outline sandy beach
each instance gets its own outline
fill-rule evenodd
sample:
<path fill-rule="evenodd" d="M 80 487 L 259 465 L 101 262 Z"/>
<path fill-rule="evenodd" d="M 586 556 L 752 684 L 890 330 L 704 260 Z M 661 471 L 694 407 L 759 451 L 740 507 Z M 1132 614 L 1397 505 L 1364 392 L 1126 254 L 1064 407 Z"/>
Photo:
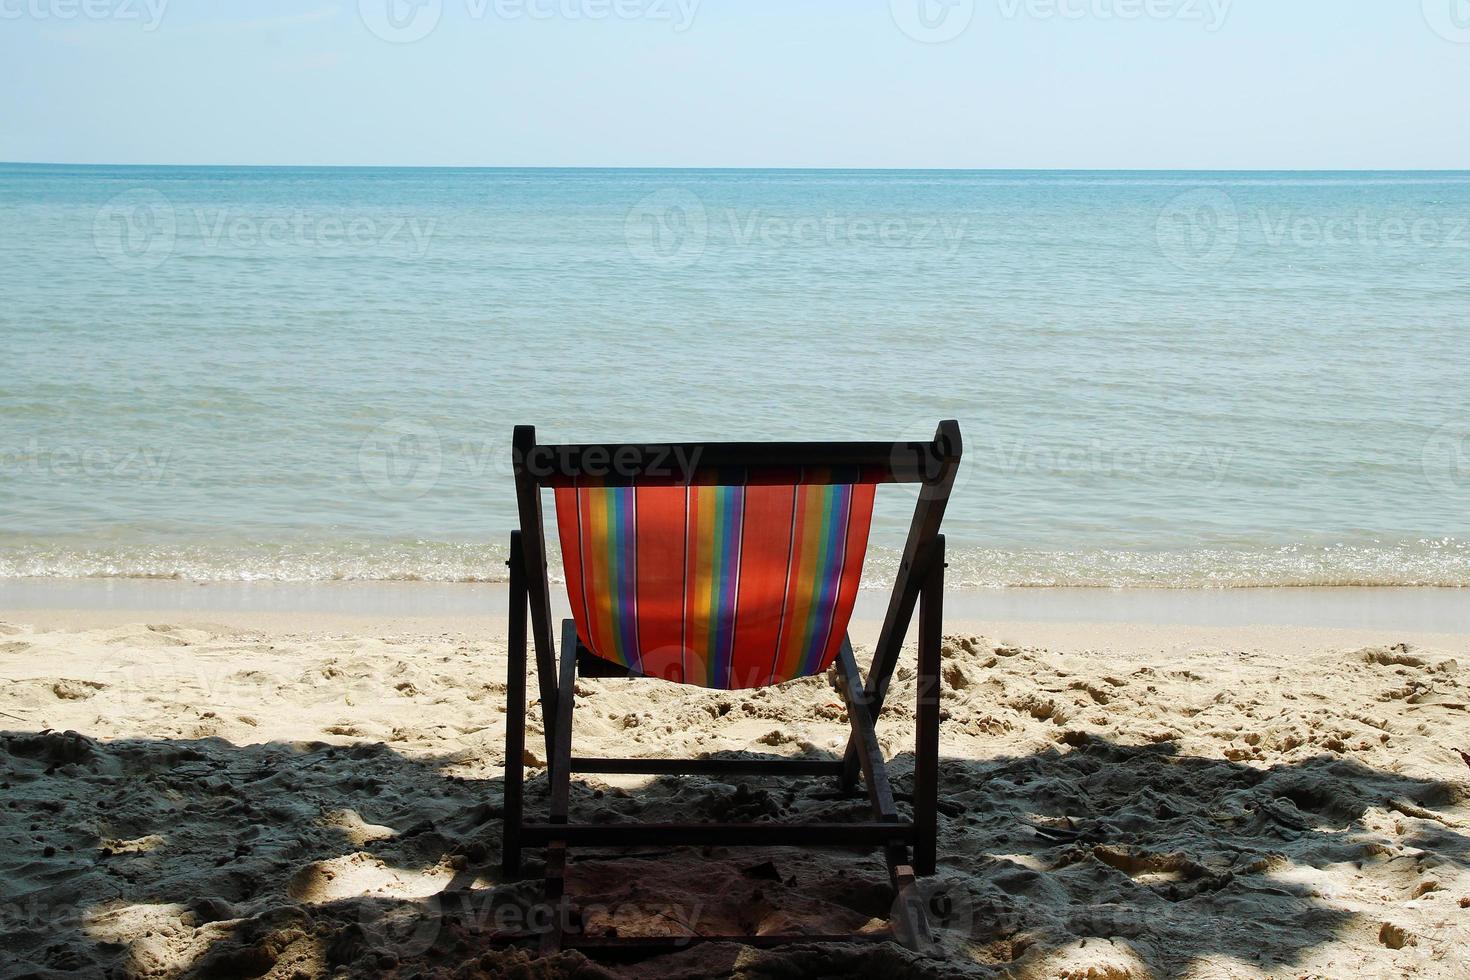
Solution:
<path fill-rule="evenodd" d="M 950 620 L 946 625 L 940 870 L 926 886 L 937 929 L 933 946 L 914 954 L 891 943 L 765 950 L 706 944 L 642 963 L 590 962 L 574 952 L 536 963 L 498 940 L 535 925 L 538 860 L 530 851 L 526 882 L 506 881 L 498 866 L 504 728 L 504 624 L 498 616 L 403 617 L 355 612 L 31 608 L 0 611 L 0 928 L 0 977 L 582 976 L 1449 977 L 1470 973 L 1470 698 L 1461 664 L 1470 663 L 1470 634 L 1274 625 L 1150 625 Z M 876 854 L 708 849 L 579 852 L 568 879 L 589 931 L 631 935 L 793 931 L 886 933 L 890 899 Z M 744 695 L 647 682 L 585 681 L 578 687 L 577 744 L 590 754 L 642 756 L 736 752 L 824 757 L 842 750 L 845 714 L 826 677 Z M 856 819 L 866 806 L 816 779 L 771 783 L 618 777 L 574 783 L 573 815 L 584 819 Z M 902 795 L 911 776 L 912 672 L 903 665 L 879 734 Z M 853 624 L 861 663 L 878 625 L 867 618 Z M 544 778 L 533 768 L 528 806 L 545 806 Z"/>

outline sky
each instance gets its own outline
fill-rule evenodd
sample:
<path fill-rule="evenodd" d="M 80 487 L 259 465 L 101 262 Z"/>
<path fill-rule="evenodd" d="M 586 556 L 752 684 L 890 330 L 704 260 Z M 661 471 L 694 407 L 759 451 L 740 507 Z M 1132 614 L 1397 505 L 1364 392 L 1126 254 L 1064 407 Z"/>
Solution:
<path fill-rule="evenodd" d="M 339 0 L 0 0 L 0 160 L 15 162 L 350 165 L 1190 169 L 1470 169 L 1470 0 Z"/>

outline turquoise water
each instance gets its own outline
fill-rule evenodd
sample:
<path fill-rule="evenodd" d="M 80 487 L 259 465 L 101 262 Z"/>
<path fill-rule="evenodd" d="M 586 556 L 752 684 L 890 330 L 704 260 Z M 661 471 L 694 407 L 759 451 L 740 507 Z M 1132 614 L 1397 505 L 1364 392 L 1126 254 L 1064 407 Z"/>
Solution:
<path fill-rule="evenodd" d="M 628 171 L 55 167 L 0 165 L 0 577 L 136 575 L 215 579 L 499 579 L 512 515 L 507 442 L 513 423 L 534 422 L 546 440 L 775 437 L 922 438 L 945 416 L 963 423 L 968 453 L 947 524 L 953 579 L 969 585 L 1470 584 L 1470 174 Z M 881 494 L 871 580 L 878 585 L 905 526 L 906 491 L 887 487 Z"/>

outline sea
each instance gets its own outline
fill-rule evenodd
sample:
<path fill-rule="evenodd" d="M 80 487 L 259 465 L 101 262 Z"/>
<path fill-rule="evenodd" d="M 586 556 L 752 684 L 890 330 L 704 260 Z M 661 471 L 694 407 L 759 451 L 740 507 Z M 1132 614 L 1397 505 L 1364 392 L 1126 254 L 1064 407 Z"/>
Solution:
<path fill-rule="evenodd" d="M 1470 584 L 1470 173 L 459 169 L 59 166 L 0 166 L 0 579 L 128 577 L 240 582 L 361 580 L 500 581 L 515 513 L 509 456 L 512 426 L 533 423 L 544 441 L 929 438 L 940 418 L 960 420 L 966 451 L 946 522 L 951 586 L 1207 587 Z M 889 582 L 915 496 L 898 486 L 880 488 L 866 581 Z"/>

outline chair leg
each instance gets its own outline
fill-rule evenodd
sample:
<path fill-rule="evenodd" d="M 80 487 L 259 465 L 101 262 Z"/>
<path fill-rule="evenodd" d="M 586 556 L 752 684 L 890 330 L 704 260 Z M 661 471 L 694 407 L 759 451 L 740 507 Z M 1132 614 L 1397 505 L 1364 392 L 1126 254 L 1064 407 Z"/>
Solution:
<path fill-rule="evenodd" d="M 945 553 L 944 537 L 940 534 L 935 542 L 931 564 L 925 578 L 920 600 L 914 793 L 914 813 L 916 828 L 914 867 L 916 875 L 925 876 L 935 874 L 937 857 L 938 763 L 941 688 L 940 663 L 942 636 Z"/>
<path fill-rule="evenodd" d="M 842 763 L 842 767 L 837 776 L 839 792 L 845 795 L 856 795 L 859 791 L 859 778 L 860 764 L 855 762 L 850 764 L 845 757 Z"/>
<path fill-rule="evenodd" d="M 504 796 L 502 854 L 502 868 L 507 877 L 519 876 L 521 864 L 521 829 L 523 825 L 525 724 L 527 677 L 527 595 L 519 532 L 513 532 L 511 538 L 510 575 L 510 604 L 508 620 L 508 658 L 505 749 L 503 790 Z"/>
<path fill-rule="evenodd" d="M 568 619 L 564 624 L 560 657 L 555 740 L 552 758 L 547 760 L 552 781 L 549 823 L 565 825 L 568 821 L 570 785 L 573 712 L 575 697 L 577 637 L 575 623 Z M 540 947 L 543 955 L 561 951 L 565 931 L 570 922 L 570 905 L 565 895 L 566 841 L 553 839 L 547 846 L 543 899 L 551 918 L 548 930 L 542 935 Z"/>
<path fill-rule="evenodd" d="M 839 676 L 843 684 L 842 692 L 847 705 L 854 743 L 858 745 L 858 755 L 874 818 L 881 821 L 897 820 L 897 813 L 887 772 L 867 705 L 867 697 L 858 673 L 850 642 L 844 636 L 838 659 Z M 891 919 L 896 936 L 903 945 L 914 950 L 926 949 L 932 941 L 927 919 L 915 885 L 915 871 L 909 859 L 908 848 L 901 842 L 889 842 L 884 852 L 895 900 Z"/>
<path fill-rule="evenodd" d="M 896 821 L 898 818 L 890 782 L 867 705 L 867 699 L 857 669 L 849 638 L 843 637 L 837 660 L 839 678 L 842 683 L 841 693 L 847 708 L 853 740 L 859 747 L 858 758 L 874 818 L 880 821 Z M 908 864 L 906 847 L 889 848 L 890 872 L 894 864 Z"/>
<path fill-rule="evenodd" d="M 569 910 L 565 894 L 565 870 L 567 851 L 565 842 L 557 841 L 550 844 L 546 851 L 546 863 L 543 893 L 543 904 L 548 916 L 547 927 L 540 937 L 540 954 L 551 955 L 562 951 Z"/>
<path fill-rule="evenodd" d="M 860 764 L 859 753 L 854 752 L 850 758 L 844 758 L 843 763 L 838 775 L 838 790 L 845 795 L 855 795 L 858 791 Z M 844 686 L 843 694 L 848 706 L 851 731 L 849 738 L 849 745 L 857 745 L 859 732 L 851 700 L 848 699 L 848 687 Z M 844 685 L 853 685 L 846 677 L 848 667 L 840 654 L 838 665 L 843 677 Z M 860 692 L 862 680 L 858 677 L 854 658 L 851 671 Z M 843 644 L 850 654 L 850 640 L 844 636 Z M 866 692 L 862 692 L 863 710 L 866 714 Z"/>

